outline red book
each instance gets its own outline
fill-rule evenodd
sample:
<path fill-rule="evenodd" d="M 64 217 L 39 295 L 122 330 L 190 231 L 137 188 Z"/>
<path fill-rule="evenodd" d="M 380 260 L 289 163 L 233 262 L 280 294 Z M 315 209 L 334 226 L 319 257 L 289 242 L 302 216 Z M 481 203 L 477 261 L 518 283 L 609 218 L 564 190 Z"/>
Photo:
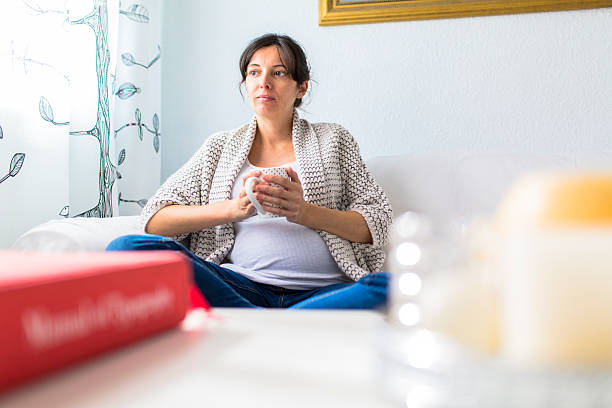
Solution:
<path fill-rule="evenodd" d="M 0 392 L 29 379 L 174 326 L 183 319 L 189 306 L 189 296 L 191 267 L 187 259 L 180 254 L 166 251 L 73 253 L 53 254 L 0 251 Z"/>

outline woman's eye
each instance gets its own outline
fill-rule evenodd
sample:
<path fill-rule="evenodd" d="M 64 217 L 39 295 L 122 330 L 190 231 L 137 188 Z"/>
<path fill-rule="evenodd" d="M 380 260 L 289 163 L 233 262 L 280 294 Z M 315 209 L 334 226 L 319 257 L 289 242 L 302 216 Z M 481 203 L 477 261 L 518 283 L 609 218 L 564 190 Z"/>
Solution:
<path fill-rule="evenodd" d="M 287 74 L 283 71 L 277 71 L 276 70 L 275 75 L 280 76 L 284 76 Z"/>
<path fill-rule="evenodd" d="M 256 71 L 249 71 L 249 75 L 252 76 L 258 75 L 257 74 L 258 72 Z"/>

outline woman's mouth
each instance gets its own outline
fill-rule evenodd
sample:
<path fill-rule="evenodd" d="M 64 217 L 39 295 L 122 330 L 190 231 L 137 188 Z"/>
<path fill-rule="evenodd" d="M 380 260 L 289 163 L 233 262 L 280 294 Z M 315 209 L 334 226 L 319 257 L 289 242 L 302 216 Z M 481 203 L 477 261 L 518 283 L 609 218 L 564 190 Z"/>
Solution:
<path fill-rule="evenodd" d="M 271 96 L 266 95 L 262 95 L 257 98 L 260 100 L 267 101 L 271 101 L 275 100 L 275 98 Z"/>

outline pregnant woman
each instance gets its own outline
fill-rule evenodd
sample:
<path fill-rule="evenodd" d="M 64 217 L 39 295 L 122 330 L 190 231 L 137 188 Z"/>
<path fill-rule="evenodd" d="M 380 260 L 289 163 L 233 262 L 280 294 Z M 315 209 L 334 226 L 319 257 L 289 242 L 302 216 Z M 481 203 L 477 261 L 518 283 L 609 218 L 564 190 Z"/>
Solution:
<path fill-rule="evenodd" d="M 355 140 L 342 126 L 331 123 L 310 123 L 299 117 L 297 110 L 309 88 L 310 71 L 303 49 L 291 37 L 268 33 L 252 41 L 241 55 L 239 64 L 242 81 L 254 113 L 252 120 L 240 128 L 211 135 L 189 161 L 166 181 L 149 200 L 142 213 L 142 228 L 148 235 L 131 235 L 118 238 L 109 245 L 108 250 L 175 250 L 184 252 L 193 264 L 194 282 L 212 306 L 225 307 L 277 308 L 370 309 L 382 307 L 386 303 L 388 274 L 380 271 L 384 261 L 383 247 L 387 241 L 392 217 L 391 208 L 385 194 L 372 178 L 361 157 Z M 261 181 L 254 183 L 251 196 L 262 205 L 259 213 L 246 194 L 245 181 L 252 176 L 261 176 Z M 284 175 L 270 174 L 270 168 L 285 168 Z"/>

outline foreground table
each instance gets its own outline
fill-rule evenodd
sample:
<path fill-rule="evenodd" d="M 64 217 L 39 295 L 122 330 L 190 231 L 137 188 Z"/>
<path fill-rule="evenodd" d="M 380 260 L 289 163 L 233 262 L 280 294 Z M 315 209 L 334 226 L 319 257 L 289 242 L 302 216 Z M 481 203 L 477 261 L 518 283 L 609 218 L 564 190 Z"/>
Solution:
<path fill-rule="evenodd" d="M 174 406 L 233 407 L 393 407 L 380 392 L 377 377 L 375 339 L 382 322 L 382 315 L 374 312 L 219 309 L 214 310 L 215 318 L 199 322 L 196 314 L 179 329 L 154 337 L 27 385 L 0 398 L 0 406 L 13 408 L 36 407 L 167 407 Z"/>

